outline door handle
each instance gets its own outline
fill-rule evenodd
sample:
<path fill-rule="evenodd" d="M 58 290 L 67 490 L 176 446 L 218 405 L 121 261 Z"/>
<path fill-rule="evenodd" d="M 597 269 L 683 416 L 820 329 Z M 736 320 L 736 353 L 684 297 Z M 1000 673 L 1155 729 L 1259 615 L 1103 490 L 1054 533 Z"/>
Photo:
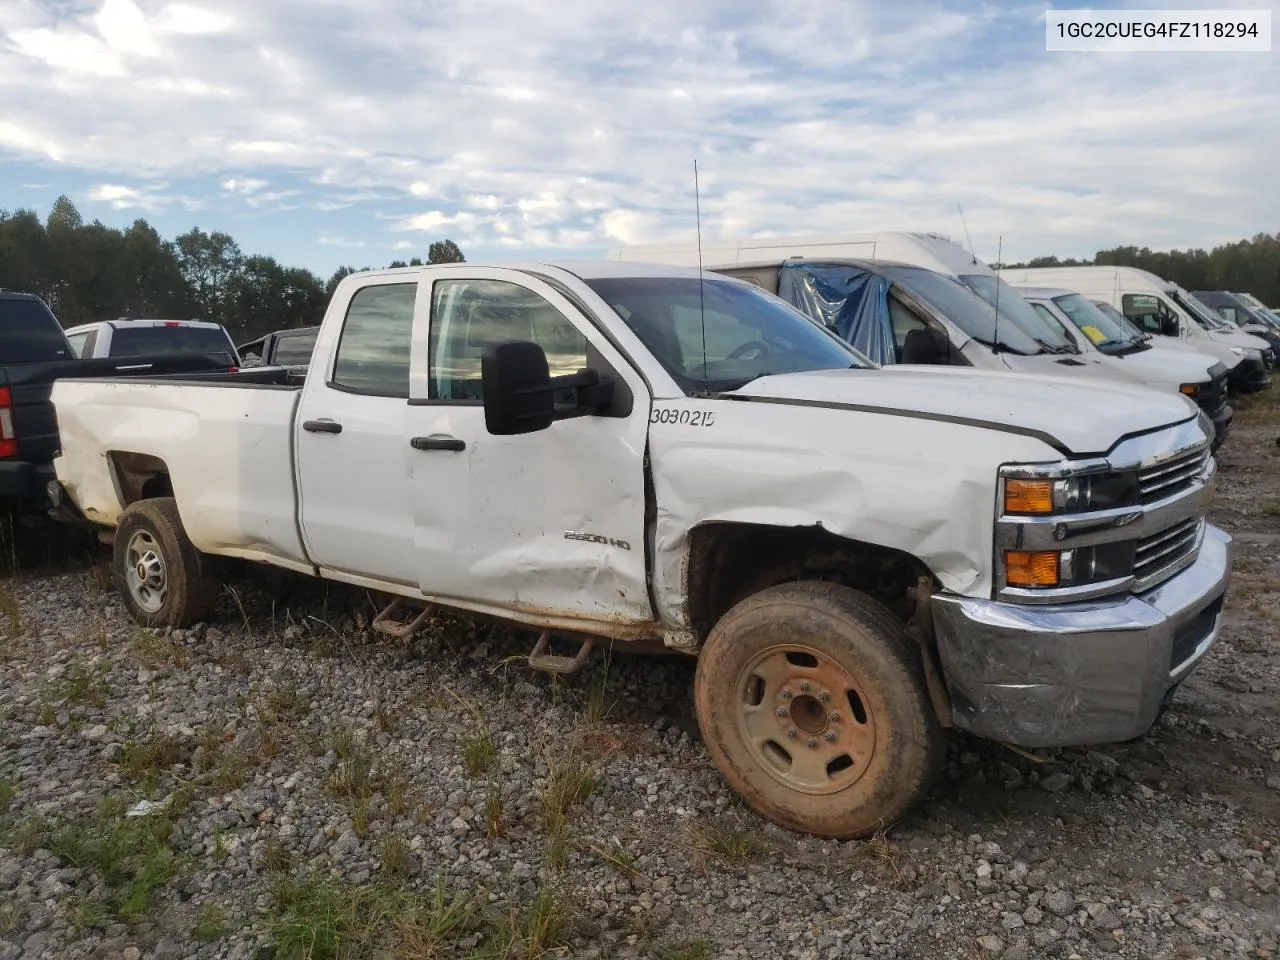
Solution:
<path fill-rule="evenodd" d="M 343 428 L 341 424 L 331 420 L 323 419 L 303 421 L 303 429 L 308 432 L 336 434 L 341 433 Z"/>
<path fill-rule="evenodd" d="M 429 437 L 415 437 L 410 440 L 410 444 L 414 449 L 426 451 L 432 450 L 461 451 L 465 449 L 466 445 L 464 441 L 453 437 L 445 436 L 431 436 Z"/>

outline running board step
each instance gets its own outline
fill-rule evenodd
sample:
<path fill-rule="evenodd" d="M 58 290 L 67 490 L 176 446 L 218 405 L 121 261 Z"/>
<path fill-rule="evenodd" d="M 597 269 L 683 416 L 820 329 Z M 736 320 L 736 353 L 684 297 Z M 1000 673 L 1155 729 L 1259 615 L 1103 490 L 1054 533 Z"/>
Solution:
<path fill-rule="evenodd" d="M 584 667 L 593 648 L 594 640 L 589 638 L 582 640 L 577 654 L 571 657 L 549 654 L 551 633 L 545 630 L 539 637 L 528 659 L 529 665 L 534 670 L 561 675 L 576 673 Z"/>
<path fill-rule="evenodd" d="M 430 607 L 423 606 L 419 608 L 416 616 L 410 621 L 403 621 L 396 619 L 396 615 L 404 608 L 414 609 L 410 602 L 399 598 L 391 601 L 375 618 L 372 624 L 373 629 L 385 635 L 398 639 L 405 639 L 420 629 L 431 611 Z"/>

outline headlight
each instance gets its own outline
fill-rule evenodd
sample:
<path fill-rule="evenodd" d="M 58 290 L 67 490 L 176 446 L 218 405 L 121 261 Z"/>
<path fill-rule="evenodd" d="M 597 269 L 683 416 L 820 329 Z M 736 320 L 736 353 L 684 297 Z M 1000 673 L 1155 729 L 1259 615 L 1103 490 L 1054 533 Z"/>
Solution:
<path fill-rule="evenodd" d="M 1096 473 L 1054 477 L 1030 477 L 1004 476 L 1002 506 L 1004 515 L 1044 515 L 1105 509 L 1130 505 L 1136 501 L 1137 479 L 1135 472 Z"/>
<path fill-rule="evenodd" d="M 1180 385 L 1179 389 L 1182 394 L 1192 398 L 1196 397 L 1207 384 L 1187 383 Z"/>
<path fill-rule="evenodd" d="M 1262 351 L 1254 348 L 1233 347 L 1230 348 L 1232 353 L 1239 356 L 1251 359 L 1262 360 Z"/>

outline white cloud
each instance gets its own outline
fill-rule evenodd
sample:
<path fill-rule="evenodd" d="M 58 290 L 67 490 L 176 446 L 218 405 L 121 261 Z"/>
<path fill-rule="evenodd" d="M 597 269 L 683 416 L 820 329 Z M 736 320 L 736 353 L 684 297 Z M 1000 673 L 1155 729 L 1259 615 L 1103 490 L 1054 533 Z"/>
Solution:
<path fill-rule="evenodd" d="M 87 196 L 90 201 L 106 203 L 115 209 L 139 208 L 149 211 L 154 211 L 164 208 L 173 202 L 175 198 L 162 193 L 163 186 L 151 188 L 139 188 L 118 184 L 104 183 L 89 189 Z"/>
<path fill-rule="evenodd" d="M 224 193 L 249 195 L 257 192 L 268 186 L 268 180 L 254 178 L 229 178 L 222 181 L 221 186 Z"/>
<path fill-rule="evenodd" d="M 344 237 L 325 234 L 321 234 L 317 239 L 318 243 L 323 246 L 329 246 L 360 249 L 358 248 L 364 248 L 368 245 L 366 241 L 349 239 Z"/>
<path fill-rule="evenodd" d="M 157 202 L 144 183 L 202 178 L 255 212 L 299 207 L 345 219 L 326 236 L 371 238 L 388 230 L 447 235 L 472 247 L 597 248 L 693 236 L 692 158 L 699 158 L 704 236 L 893 228 L 960 229 L 954 205 L 962 202 L 980 255 L 990 255 L 1003 234 L 1007 259 L 1044 252 L 1079 254 L 1121 242 L 1204 246 L 1280 223 L 1273 168 L 1280 147 L 1280 62 L 1273 56 L 1045 54 L 1041 13 L 1016 4 L 955 6 L 947 0 L 877 4 L 867 0 L 703 0 L 646 0 L 641 9 L 620 0 L 565 5 L 551 0 L 448 0 L 425 6 L 378 0 L 194 0 L 190 3 L 91 0 L 91 5 L 16 3 L 0 32 L 0 158 L 66 165 L 105 185 L 128 186 Z"/>

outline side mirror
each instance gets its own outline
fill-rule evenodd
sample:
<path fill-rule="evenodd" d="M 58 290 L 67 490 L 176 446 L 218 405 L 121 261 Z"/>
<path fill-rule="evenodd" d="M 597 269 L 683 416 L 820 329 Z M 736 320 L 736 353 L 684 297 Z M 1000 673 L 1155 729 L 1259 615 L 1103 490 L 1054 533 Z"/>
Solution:
<path fill-rule="evenodd" d="M 1178 320 L 1175 316 L 1169 315 L 1163 315 L 1160 319 L 1160 331 L 1163 335 L 1175 337 L 1179 335 L 1179 325 Z"/>
<path fill-rule="evenodd" d="M 945 333 L 939 329 L 929 327 L 910 330 L 905 339 L 900 362 L 904 364 L 916 364 L 945 365 L 949 363 L 951 345 Z"/>
<path fill-rule="evenodd" d="M 482 353 L 481 364 L 483 400 L 487 431 L 494 435 L 513 435 L 535 432 L 548 428 L 554 421 L 595 414 L 610 406 L 614 399 L 614 382 L 602 379 L 596 370 L 588 368 L 574 374 L 551 378 L 545 350 L 533 341 L 509 341 L 487 346 Z"/>
<path fill-rule="evenodd" d="M 481 361 L 483 401 L 487 431 L 494 435 L 513 435 L 534 432 L 548 428 L 554 420 L 553 394 L 547 359 L 544 351 L 538 344 L 528 341 L 510 341 L 488 346 L 484 349 Z"/>

